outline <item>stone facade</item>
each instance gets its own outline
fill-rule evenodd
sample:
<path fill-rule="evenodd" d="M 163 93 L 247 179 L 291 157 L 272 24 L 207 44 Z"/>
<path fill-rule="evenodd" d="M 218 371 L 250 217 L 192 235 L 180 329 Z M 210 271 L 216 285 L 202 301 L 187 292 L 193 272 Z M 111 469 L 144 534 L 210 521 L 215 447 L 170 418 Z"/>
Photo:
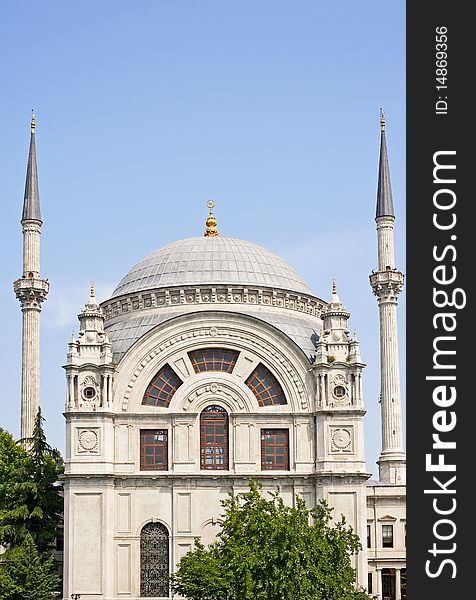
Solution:
<path fill-rule="evenodd" d="M 250 477 L 259 480 L 268 491 L 278 487 L 286 501 L 292 504 L 296 493 L 302 495 L 310 506 L 323 497 L 347 520 L 362 538 L 366 530 L 366 474 L 363 439 L 364 408 L 361 381 L 362 364 L 358 342 L 347 330 L 348 314 L 335 294 L 320 318 L 315 316 L 315 328 L 321 331 L 316 359 L 312 364 L 301 348 L 274 325 L 248 314 L 230 311 L 225 304 L 177 316 L 149 329 L 114 365 L 102 308 L 91 298 L 80 316 L 79 340 L 71 340 L 66 369 L 68 381 L 66 416 L 68 441 L 65 480 L 65 598 L 76 592 L 87 598 L 99 595 L 103 598 L 141 597 L 141 536 L 147 523 L 162 523 L 167 536 L 169 571 L 191 547 L 196 535 L 209 544 L 217 532 L 222 510 L 220 503 L 229 490 L 246 491 Z M 209 406 L 220 406 L 228 416 L 227 469 L 206 469 L 202 463 L 200 417 Z M 142 404 L 151 381 L 168 364 L 182 381 L 167 407 Z M 261 406 L 247 381 L 261 364 L 274 375 L 285 397 L 285 404 Z M 141 432 L 153 430 L 166 432 L 166 469 L 147 471 L 141 464 Z M 238 356 L 231 373 L 215 370 L 196 373 L 190 358 L 194 351 L 213 348 L 234 351 Z M 263 463 L 263 432 L 279 430 L 288 436 L 288 465 L 269 471 Z M 360 582 L 366 586 L 367 562 L 365 548 L 355 560 Z M 85 397 L 84 389 L 93 388 L 90 398 Z"/>

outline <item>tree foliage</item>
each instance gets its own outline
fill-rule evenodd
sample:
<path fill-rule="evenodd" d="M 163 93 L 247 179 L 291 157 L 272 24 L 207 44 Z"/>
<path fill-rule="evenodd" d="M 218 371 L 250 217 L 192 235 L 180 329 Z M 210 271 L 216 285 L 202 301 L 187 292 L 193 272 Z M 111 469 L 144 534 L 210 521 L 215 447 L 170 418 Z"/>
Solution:
<path fill-rule="evenodd" d="M 22 544 L 11 549 L 1 556 L 4 565 L 0 569 L 0 600 L 51 600 L 56 592 L 59 592 L 60 582 L 59 576 L 55 574 L 55 560 L 53 556 L 45 558 L 39 552 L 31 536 L 27 534 L 24 539 Z"/>
<path fill-rule="evenodd" d="M 16 444 L 12 436 L 0 429 L 0 544 L 12 547 L 21 545 L 29 534 L 39 551 L 43 553 L 52 547 L 62 518 L 63 502 L 59 479 L 63 469 L 63 462 L 59 452 L 48 445 L 42 425 L 44 419 L 38 410 L 32 437 L 22 441 L 25 447 Z"/>
<path fill-rule="evenodd" d="M 297 495 L 294 507 L 286 506 L 278 492 L 271 493 L 269 498 L 264 497 L 258 484 L 250 481 L 250 489 L 247 493 L 236 495 L 230 492 L 223 504 L 225 509 L 224 522 L 216 542 L 206 548 L 196 539 L 194 549 L 182 558 L 171 580 L 172 590 L 191 600 L 363 600 L 369 598 L 366 594 L 355 590 L 355 571 L 351 565 L 351 557 L 362 548 L 359 539 L 346 524 L 344 518 L 331 524 L 331 510 L 323 500 L 312 510 L 307 509 L 303 500 Z"/>

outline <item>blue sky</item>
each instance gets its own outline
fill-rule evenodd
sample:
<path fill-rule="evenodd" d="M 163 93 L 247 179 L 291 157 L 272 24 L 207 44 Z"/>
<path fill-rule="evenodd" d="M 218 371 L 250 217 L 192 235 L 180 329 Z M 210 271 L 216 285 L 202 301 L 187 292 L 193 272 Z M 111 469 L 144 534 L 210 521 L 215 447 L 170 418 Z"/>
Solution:
<path fill-rule="evenodd" d="M 398 268 L 405 269 L 405 2 L 350 1 L 214 0 L 38 2 L 19 1 L 3 5 L 0 27 L 0 51 L 3 57 L 0 155 L 1 161 L 0 312 L 2 336 L 0 369 L 3 385 L 0 425 L 19 436 L 21 360 L 21 315 L 11 282 L 22 274 L 21 213 L 32 107 L 37 117 L 37 147 L 42 216 L 42 275 L 50 280 L 51 291 L 42 311 L 42 402 L 49 442 L 64 451 L 64 417 L 65 380 L 63 368 L 71 330 L 78 331 L 76 316 L 88 297 L 90 282 L 95 281 L 97 298 L 103 301 L 134 262 L 169 242 L 203 233 L 207 199 L 215 200 L 220 233 L 262 244 L 288 261 L 322 299 L 330 298 L 331 278 L 336 277 L 340 297 L 352 314 L 350 326 L 357 331 L 366 364 L 365 379 L 367 467 L 374 473 L 380 446 L 378 312 L 367 278 L 376 261 L 375 204 L 379 143 L 379 107 L 384 106 L 387 119 L 387 138 L 396 214 L 396 251 Z M 405 376 L 405 293 L 399 307 L 402 382 Z"/>

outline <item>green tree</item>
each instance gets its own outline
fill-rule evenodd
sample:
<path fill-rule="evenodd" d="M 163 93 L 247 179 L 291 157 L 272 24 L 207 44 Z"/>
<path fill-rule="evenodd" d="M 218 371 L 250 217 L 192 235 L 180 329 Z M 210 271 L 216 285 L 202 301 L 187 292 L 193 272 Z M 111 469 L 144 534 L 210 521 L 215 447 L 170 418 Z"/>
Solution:
<path fill-rule="evenodd" d="M 46 558 L 41 555 L 30 535 L 26 535 L 22 544 L 7 551 L 2 557 L 3 564 L 0 568 L 0 600 L 51 600 L 60 587 L 60 578 L 55 573 L 55 559 L 51 556 Z"/>
<path fill-rule="evenodd" d="M 62 518 L 63 502 L 61 491 L 60 475 L 63 471 L 63 461 L 58 451 L 50 447 L 47 443 L 42 424 L 44 420 L 39 409 L 36 419 L 32 437 L 26 440 L 21 440 L 26 448 L 16 444 L 10 433 L 0 430 L 0 543 L 13 547 L 21 544 L 30 535 L 41 554 L 52 547 Z"/>
<path fill-rule="evenodd" d="M 355 589 L 355 571 L 351 565 L 351 556 L 361 549 L 360 541 L 343 518 L 331 525 L 331 510 L 323 500 L 312 510 L 307 509 L 303 500 L 297 495 L 294 508 L 286 506 L 277 492 L 271 493 L 269 498 L 264 497 L 258 484 L 251 481 L 249 492 L 235 496 L 231 492 L 223 503 L 225 509 L 224 522 L 216 542 L 206 549 L 196 541 L 194 550 L 183 557 L 171 579 L 172 589 L 190 600 L 361 600 L 369 598 L 366 594 Z"/>

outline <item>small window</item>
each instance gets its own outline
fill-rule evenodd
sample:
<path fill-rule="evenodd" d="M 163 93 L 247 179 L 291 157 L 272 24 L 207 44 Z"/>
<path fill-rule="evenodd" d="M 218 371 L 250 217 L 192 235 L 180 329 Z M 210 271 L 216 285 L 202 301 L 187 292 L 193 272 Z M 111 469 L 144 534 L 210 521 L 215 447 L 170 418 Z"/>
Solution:
<path fill-rule="evenodd" d="M 334 389 L 334 395 L 339 398 L 342 397 L 344 397 L 346 393 L 346 391 L 344 387 L 340 385 L 337 385 Z"/>
<path fill-rule="evenodd" d="M 228 414 L 221 406 L 209 406 L 200 414 L 200 463 L 201 469 L 228 470 Z"/>
<path fill-rule="evenodd" d="M 289 470 L 289 431 L 286 429 L 266 429 L 261 431 L 261 468 L 264 470 Z"/>
<path fill-rule="evenodd" d="M 246 381 L 246 385 L 252 390 L 258 401 L 259 406 L 278 405 L 283 405 L 287 403 L 283 390 L 276 378 L 267 367 L 260 363 Z"/>
<path fill-rule="evenodd" d="M 382 525 L 382 547 L 385 548 L 393 548 L 394 544 L 393 535 L 393 525 Z"/>
<path fill-rule="evenodd" d="M 160 429 L 158 430 L 140 430 L 140 469 L 148 471 L 167 470 L 168 466 L 168 430 Z"/>
<path fill-rule="evenodd" d="M 367 548 L 371 548 L 371 525 L 367 525 Z"/>
<path fill-rule="evenodd" d="M 96 391 L 94 387 L 85 387 L 83 391 L 84 398 L 87 399 L 94 399 L 94 398 L 96 395 Z"/>
<path fill-rule="evenodd" d="M 142 402 L 143 405 L 147 405 L 164 407 L 168 407 L 172 398 L 176 391 L 183 383 L 172 368 L 167 364 L 163 367 L 162 367 L 150 383 L 144 395 Z"/>
<path fill-rule="evenodd" d="M 217 348 L 207 348 L 189 352 L 188 354 L 196 373 L 199 373 L 209 371 L 220 371 L 228 373 L 232 373 L 234 367 L 239 355 L 239 351 Z"/>

